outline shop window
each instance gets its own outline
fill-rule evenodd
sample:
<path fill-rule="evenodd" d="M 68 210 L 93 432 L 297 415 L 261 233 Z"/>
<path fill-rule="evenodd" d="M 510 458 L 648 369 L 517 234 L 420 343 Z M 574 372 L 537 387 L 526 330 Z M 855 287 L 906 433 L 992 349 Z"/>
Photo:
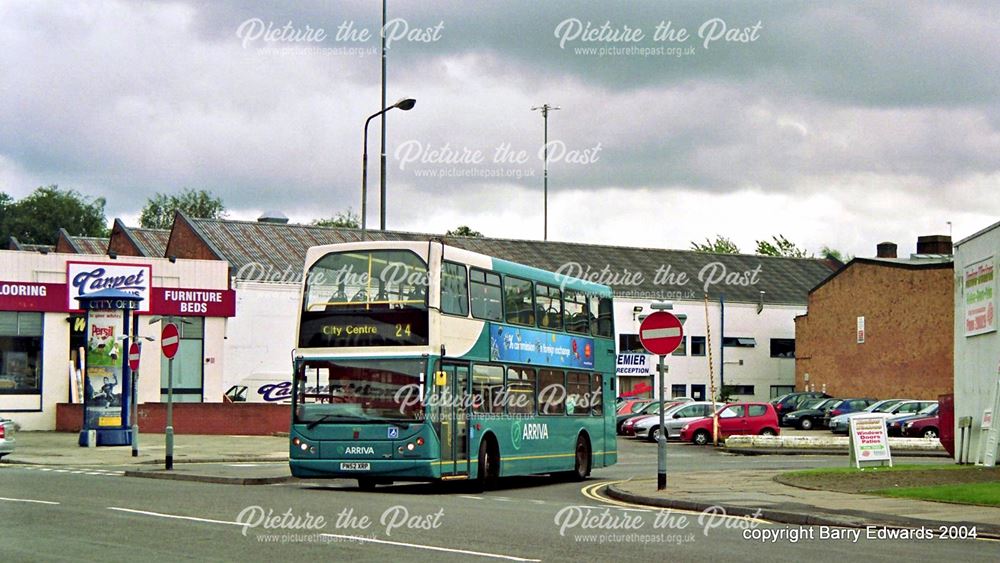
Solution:
<path fill-rule="evenodd" d="M 41 394 L 42 325 L 42 313 L 18 312 L 1 311 L 0 316 L 0 394 Z"/>
<path fill-rule="evenodd" d="M 173 360 L 173 402 L 203 402 L 204 329 L 204 317 L 183 317 L 175 320 L 179 334 L 179 341 L 178 350 Z M 168 366 L 168 360 L 161 355 L 161 402 L 167 402 Z"/>

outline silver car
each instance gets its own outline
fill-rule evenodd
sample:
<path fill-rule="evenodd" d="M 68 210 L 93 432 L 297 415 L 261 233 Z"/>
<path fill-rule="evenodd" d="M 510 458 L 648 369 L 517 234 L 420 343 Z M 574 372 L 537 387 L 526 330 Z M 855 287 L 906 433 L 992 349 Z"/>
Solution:
<path fill-rule="evenodd" d="M 13 421 L 5 419 L 0 419 L 0 458 L 13 452 L 15 447 L 15 441 L 14 436 L 15 430 L 15 426 Z"/>
<path fill-rule="evenodd" d="M 695 401 L 676 406 L 664 413 L 666 430 L 668 439 L 679 439 L 681 428 L 691 421 L 710 416 L 724 405 L 724 403 L 713 403 L 706 401 Z M 659 417 L 655 416 L 641 421 L 635 424 L 635 437 L 644 438 L 653 441 L 659 440 Z"/>

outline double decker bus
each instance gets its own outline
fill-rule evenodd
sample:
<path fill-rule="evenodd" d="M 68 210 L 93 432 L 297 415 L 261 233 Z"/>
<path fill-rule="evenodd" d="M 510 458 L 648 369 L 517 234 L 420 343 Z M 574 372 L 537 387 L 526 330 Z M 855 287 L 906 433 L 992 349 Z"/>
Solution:
<path fill-rule="evenodd" d="M 307 252 L 294 363 L 290 463 L 293 476 L 356 479 L 363 490 L 388 482 L 475 479 L 485 488 L 504 476 L 560 472 L 582 481 L 594 467 L 605 467 L 617 461 L 614 401 L 615 356 L 611 288 L 457 248 L 438 241 L 352 242 L 314 247 Z"/>

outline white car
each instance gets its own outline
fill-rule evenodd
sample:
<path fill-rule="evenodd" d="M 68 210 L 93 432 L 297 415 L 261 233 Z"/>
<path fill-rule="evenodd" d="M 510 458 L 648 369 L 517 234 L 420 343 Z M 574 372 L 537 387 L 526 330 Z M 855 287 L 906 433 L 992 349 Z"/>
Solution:
<path fill-rule="evenodd" d="M 724 405 L 724 403 L 713 403 L 705 401 L 697 401 L 675 406 L 664 413 L 665 425 L 668 439 L 675 438 L 679 439 L 681 428 L 691 421 L 710 416 Z M 659 438 L 659 415 L 643 419 L 635 424 L 635 436 L 657 442 Z"/>
<path fill-rule="evenodd" d="M 5 419 L 0 419 L 0 458 L 14 451 L 15 443 L 14 435 L 15 425 L 13 421 Z"/>

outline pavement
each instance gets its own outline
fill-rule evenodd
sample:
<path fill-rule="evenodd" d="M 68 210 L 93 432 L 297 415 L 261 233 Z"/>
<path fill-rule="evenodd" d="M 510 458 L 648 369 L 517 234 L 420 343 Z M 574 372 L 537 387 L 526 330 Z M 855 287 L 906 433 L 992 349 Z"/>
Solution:
<path fill-rule="evenodd" d="M 655 479 L 638 479 L 618 482 L 608 486 L 606 495 L 617 500 L 654 507 L 702 512 L 716 506 L 725 509 L 725 514 L 753 517 L 774 522 L 805 526 L 833 526 L 855 528 L 878 526 L 893 528 L 930 528 L 937 534 L 941 525 L 975 527 L 979 537 L 1000 538 L 1000 508 L 946 503 L 805 489 L 779 483 L 774 478 L 788 470 L 728 470 L 668 475 L 667 488 L 657 492 Z"/>
<path fill-rule="evenodd" d="M 804 489 L 779 483 L 774 478 L 785 470 L 725 470 L 670 474 L 666 490 L 657 491 L 655 479 L 638 479 L 615 482 L 607 487 L 606 495 L 621 501 L 655 507 L 699 511 L 721 506 L 729 515 L 744 515 L 792 525 L 822 525 L 846 527 L 882 526 L 900 528 L 930 527 L 936 532 L 941 525 L 975 526 L 979 536 L 1000 538 L 1000 508 L 963 505 Z M 235 436 L 175 435 L 174 468 L 168 471 L 164 467 L 165 438 L 163 434 L 141 434 L 138 456 L 133 457 L 131 446 L 86 448 L 78 446 L 78 433 L 21 432 L 16 435 L 16 451 L 0 460 L 0 464 L 28 464 L 52 467 L 54 471 L 76 468 L 120 467 L 128 477 L 186 480 L 235 485 L 261 485 L 291 480 L 288 465 L 288 438 L 280 436 Z"/>

